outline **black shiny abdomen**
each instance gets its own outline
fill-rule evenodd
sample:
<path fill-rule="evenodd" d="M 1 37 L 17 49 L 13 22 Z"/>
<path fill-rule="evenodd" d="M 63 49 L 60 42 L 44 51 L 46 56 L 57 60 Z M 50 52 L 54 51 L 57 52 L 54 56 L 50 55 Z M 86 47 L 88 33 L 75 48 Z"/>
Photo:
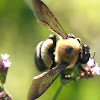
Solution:
<path fill-rule="evenodd" d="M 49 64 L 47 65 L 45 63 L 44 59 L 42 59 L 47 57 L 50 58 L 50 60 L 52 60 L 53 63 L 52 64 L 50 67 L 51 68 L 55 66 L 54 55 L 53 53 L 54 53 L 54 49 L 56 45 L 56 36 L 55 35 L 51 35 L 49 36 L 49 39 L 51 39 L 53 41 L 53 44 L 52 45 L 48 42 L 47 41 L 43 41 L 38 44 L 35 50 L 35 55 L 34 55 L 35 64 L 37 68 L 39 71 L 43 71 L 47 69 Z M 42 49 L 45 48 L 45 51 L 44 52 L 46 52 L 47 55 L 44 55 L 44 56 L 42 55 L 44 53 L 41 51 Z M 46 44 L 45 46 L 43 46 L 45 42 Z M 48 47 L 48 45 L 50 46 Z M 49 44 L 50 44 L 50 45 Z M 42 58 L 43 57 L 43 58 Z"/>
<path fill-rule="evenodd" d="M 40 42 L 37 46 L 35 51 L 34 58 L 35 64 L 37 68 L 39 71 L 43 71 L 43 70 L 47 69 L 47 68 L 42 59 L 41 58 L 41 48 L 44 41 Z"/>

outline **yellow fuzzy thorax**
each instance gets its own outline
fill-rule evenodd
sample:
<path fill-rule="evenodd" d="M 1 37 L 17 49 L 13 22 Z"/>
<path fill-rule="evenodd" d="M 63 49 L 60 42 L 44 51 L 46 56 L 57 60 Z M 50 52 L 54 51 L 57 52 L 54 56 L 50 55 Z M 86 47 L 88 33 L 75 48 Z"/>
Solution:
<path fill-rule="evenodd" d="M 76 40 L 78 39 L 68 38 L 70 39 L 65 39 L 67 40 L 63 39 L 58 41 L 56 46 L 55 53 L 55 61 L 59 64 L 67 62 L 69 62 L 73 63 L 73 66 L 75 64 L 78 58 L 79 53 L 79 49 L 80 43 Z M 70 53 L 69 54 L 66 50 L 69 46 L 73 48 L 73 51 Z"/>

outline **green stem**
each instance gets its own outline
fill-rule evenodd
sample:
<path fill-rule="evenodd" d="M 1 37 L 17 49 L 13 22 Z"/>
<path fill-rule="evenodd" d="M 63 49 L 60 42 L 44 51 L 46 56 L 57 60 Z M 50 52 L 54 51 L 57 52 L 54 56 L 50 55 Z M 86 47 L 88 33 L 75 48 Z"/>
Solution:
<path fill-rule="evenodd" d="M 64 86 L 60 85 L 53 99 L 53 100 L 57 100 L 57 98 L 59 95 L 63 87 Z"/>
<path fill-rule="evenodd" d="M 4 91 L 4 86 L 0 81 L 0 92 Z"/>

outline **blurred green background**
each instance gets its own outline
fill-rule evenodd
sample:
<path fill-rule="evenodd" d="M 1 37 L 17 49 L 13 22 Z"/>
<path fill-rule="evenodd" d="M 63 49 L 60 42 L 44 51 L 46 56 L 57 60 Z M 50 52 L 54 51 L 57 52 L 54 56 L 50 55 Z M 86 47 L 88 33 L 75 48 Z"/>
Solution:
<path fill-rule="evenodd" d="M 10 94 L 12 95 L 13 99 L 14 100 L 26 100 L 27 96 L 28 89 L 32 80 L 32 78 L 41 73 L 35 68 L 34 61 L 34 51 L 37 44 L 41 41 L 46 39 L 51 32 L 41 25 L 37 23 L 32 10 L 30 0 L 0 0 L 0 53 L 6 53 L 10 54 L 10 61 L 12 61 L 12 65 L 9 70 L 5 86 Z M 71 33 L 75 35 L 77 37 L 81 38 L 83 44 L 84 43 L 85 43 L 89 45 L 91 49 L 91 51 L 96 51 L 96 55 L 95 58 L 98 63 L 100 63 L 100 32 L 100 0 L 43 0 L 51 10 L 57 18 L 67 33 Z M 60 94 L 57 99 L 58 100 L 100 100 L 100 76 L 96 76 L 95 78 L 89 79 L 82 79 L 75 83 L 71 83 L 66 86 L 68 87 L 63 87 L 63 88 Z M 59 76 L 56 80 L 46 92 L 39 98 L 36 100 L 53 100 L 54 95 L 55 95 L 60 85 Z"/>

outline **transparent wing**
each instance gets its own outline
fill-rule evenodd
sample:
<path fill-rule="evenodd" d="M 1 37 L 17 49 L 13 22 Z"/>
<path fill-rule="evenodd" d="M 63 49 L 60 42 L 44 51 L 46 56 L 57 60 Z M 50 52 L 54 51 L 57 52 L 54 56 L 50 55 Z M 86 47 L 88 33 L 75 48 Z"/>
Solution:
<path fill-rule="evenodd" d="M 57 19 L 56 18 L 49 9 L 42 1 L 38 0 L 32 0 L 32 2 L 34 13 L 36 17 L 38 22 L 43 25 L 50 30 L 55 33 L 59 36 L 60 36 L 64 39 L 66 39 L 68 36 L 62 27 L 59 23 Z"/>
<path fill-rule="evenodd" d="M 29 89 L 28 95 L 28 99 L 26 100 L 33 100 L 37 98 L 43 94 L 49 87 L 54 81 L 61 72 L 62 71 L 70 64 L 63 64 L 59 66 L 57 66 L 55 67 L 50 70 L 39 75 L 33 78 L 31 85 Z"/>

